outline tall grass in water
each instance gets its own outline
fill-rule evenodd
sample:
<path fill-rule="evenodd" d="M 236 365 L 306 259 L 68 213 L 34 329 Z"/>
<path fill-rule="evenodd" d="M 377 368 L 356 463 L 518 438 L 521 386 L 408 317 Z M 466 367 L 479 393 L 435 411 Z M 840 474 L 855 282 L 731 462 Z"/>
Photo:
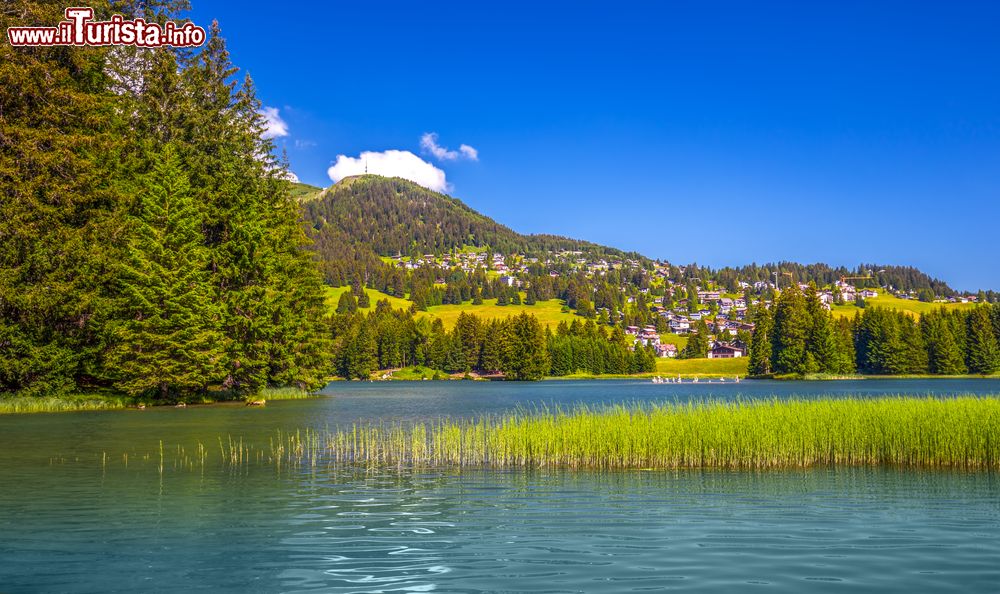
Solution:
<path fill-rule="evenodd" d="M 267 387 L 258 395 L 260 399 L 271 400 L 288 400 L 314 398 L 318 396 L 314 393 L 300 388 L 292 387 Z"/>
<path fill-rule="evenodd" d="M 80 396 L 25 397 L 0 398 L 0 414 L 27 413 L 60 412 L 115 409 L 125 408 L 128 404 L 127 400 L 122 397 L 100 396 Z"/>
<path fill-rule="evenodd" d="M 331 460 L 374 465 L 505 467 L 550 467 L 603 469 L 690 468 L 759 469 L 846 465 L 872 465 L 930 468 L 1000 469 L 1000 399 L 971 397 L 941 399 L 892 397 L 879 399 L 778 400 L 608 407 L 601 409 L 548 410 L 467 421 L 442 421 L 405 427 L 360 427 L 328 433 L 319 440 Z"/>

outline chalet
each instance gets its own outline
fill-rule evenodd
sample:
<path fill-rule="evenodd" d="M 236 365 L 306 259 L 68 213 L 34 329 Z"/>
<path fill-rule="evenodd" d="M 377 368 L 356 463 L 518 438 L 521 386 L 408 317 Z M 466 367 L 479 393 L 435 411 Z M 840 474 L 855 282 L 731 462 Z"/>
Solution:
<path fill-rule="evenodd" d="M 521 285 L 515 277 L 506 275 L 499 277 L 499 282 L 509 287 L 517 286 Z"/>
<path fill-rule="evenodd" d="M 677 356 L 678 352 L 677 346 L 673 344 L 661 344 L 656 347 L 657 356 L 664 357 L 673 358 Z"/>
<path fill-rule="evenodd" d="M 660 343 L 659 335 L 655 328 L 656 327 L 647 326 L 637 335 L 636 340 L 646 346 L 650 346 L 657 347 Z"/>
<path fill-rule="evenodd" d="M 638 326 L 627 326 L 625 330 L 625 333 L 632 336 L 636 336 L 638 335 L 640 330 Z"/>
<path fill-rule="evenodd" d="M 744 356 L 744 349 L 724 343 L 716 343 L 708 353 L 708 358 L 712 359 L 729 358 L 738 358 Z"/>

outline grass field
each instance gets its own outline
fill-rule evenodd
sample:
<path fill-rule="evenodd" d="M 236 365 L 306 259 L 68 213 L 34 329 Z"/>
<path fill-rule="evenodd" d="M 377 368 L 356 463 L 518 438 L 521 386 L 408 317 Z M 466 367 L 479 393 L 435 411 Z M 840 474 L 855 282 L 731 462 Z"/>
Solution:
<path fill-rule="evenodd" d="M 459 315 L 463 312 L 471 313 L 483 319 L 501 319 L 524 312 L 534 315 L 543 326 L 556 327 L 560 321 L 571 322 L 576 319 L 583 321 L 571 312 L 562 313 L 562 302 L 557 300 L 538 302 L 534 305 L 519 305 L 497 306 L 496 299 L 486 299 L 482 305 L 474 305 L 469 302 L 459 305 L 450 305 L 432 306 L 425 312 L 418 312 L 418 316 L 441 319 L 447 330 L 453 328 Z M 412 304 L 410 300 L 390 296 L 373 289 L 365 288 L 370 300 L 370 307 L 361 309 L 364 312 L 372 311 L 379 300 L 388 299 L 394 309 L 408 309 Z M 326 287 L 326 303 L 331 313 L 335 311 L 341 295 L 350 290 L 350 287 Z"/>
<path fill-rule="evenodd" d="M 365 290 L 369 297 L 370 303 L 370 308 L 361 308 L 360 311 L 367 312 L 374 309 L 378 301 L 388 299 L 393 309 L 408 309 L 413 303 L 406 299 L 390 296 L 374 289 L 365 288 Z M 326 303 L 331 313 L 335 312 L 339 299 L 343 293 L 350 291 L 350 286 L 342 287 L 325 287 L 326 291 Z"/>
<path fill-rule="evenodd" d="M 237 466 L 252 463 L 283 465 L 351 464 L 375 467 L 450 467 L 616 469 L 644 470 L 698 468 L 754 470 L 846 466 L 858 466 L 996 471 L 1000 466 L 1000 400 L 996 397 L 957 396 L 953 397 L 826 398 L 805 400 L 727 401 L 578 408 L 567 411 L 547 408 L 468 420 L 441 419 L 425 423 L 385 425 L 357 425 L 341 431 L 306 430 L 280 434 L 259 446 L 229 439 L 229 447 L 219 438 L 221 461 Z"/>
<path fill-rule="evenodd" d="M 726 359 L 710 359 L 704 358 L 692 359 L 657 358 L 657 373 L 662 376 L 675 377 L 679 374 L 683 377 L 724 377 L 728 379 L 734 376 L 746 376 L 747 370 L 748 358 L 744 357 Z"/>
<path fill-rule="evenodd" d="M 471 313 L 483 319 L 504 318 L 526 312 L 535 316 L 542 325 L 554 328 L 562 321 L 570 323 L 575 319 L 584 321 L 571 312 L 562 313 L 562 301 L 554 300 L 538 302 L 534 305 L 518 305 L 496 306 L 496 299 L 487 299 L 480 305 L 470 304 L 433 306 L 428 309 L 427 315 L 441 319 L 447 329 L 454 327 L 458 317 L 462 312 Z"/>
<path fill-rule="evenodd" d="M 321 188 L 301 183 L 292 183 L 290 191 L 291 197 L 297 202 L 304 202 L 310 200 L 318 195 L 323 190 Z"/>
<path fill-rule="evenodd" d="M 686 346 L 689 339 L 688 335 L 681 335 L 673 334 L 668 332 L 659 334 L 661 343 L 666 344 L 673 344 L 677 346 L 679 352 L 681 350 Z"/>
<path fill-rule="evenodd" d="M 883 307 L 912 313 L 916 317 L 928 312 L 944 307 L 948 309 L 958 309 L 963 310 L 975 307 L 974 303 L 927 303 L 914 300 L 901 299 L 892 295 L 880 294 L 879 297 L 866 300 L 866 307 Z M 835 317 L 852 317 L 862 310 L 853 304 L 837 305 L 832 306 L 832 312 Z"/>

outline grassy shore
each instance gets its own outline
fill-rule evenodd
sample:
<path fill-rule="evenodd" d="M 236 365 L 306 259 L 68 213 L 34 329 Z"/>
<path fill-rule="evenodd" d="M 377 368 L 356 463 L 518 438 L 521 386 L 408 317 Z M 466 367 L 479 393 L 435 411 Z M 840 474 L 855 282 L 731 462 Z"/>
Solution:
<path fill-rule="evenodd" d="M 723 402 L 608 407 L 603 409 L 546 410 L 462 421 L 442 420 L 426 424 L 358 426 L 343 431 L 300 431 L 276 435 L 265 448 L 231 438 L 219 440 L 222 462 L 231 464 L 259 463 L 281 465 L 351 464 L 373 466 L 507 468 L 632 469 L 642 470 L 696 468 L 754 470 L 844 466 L 872 466 L 933 469 L 1000 470 L 1000 398 L 962 396 L 953 398 L 909 397 Z"/>
<path fill-rule="evenodd" d="M 131 404 L 131 400 L 122 396 L 99 394 L 71 394 L 73 395 L 42 397 L 24 397 L 0 398 L 0 414 L 13 414 L 102 410 L 121 409 L 125 408 Z"/>
<path fill-rule="evenodd" d="M 175 403 L 159 403 L 155 401 L 138 399 L 111 392 L 95 392 L 43 397 L 20 397 L 0 398 L 0 414 L 13 414 L 107 410 L 122 409 L 141 405 L 154 406 L 160 404 L 172 407 Z M 255 397 L 248 398 L 227 392 L 219 391 L 205 393 L 195 400 L 186 400 L 192 404 L 207 404 L 221 402 L 238 402 L 246 399 L 259 400 L 281 400 L 300 399 L 316 397 L 316 394 L 295 387 L 268 387 Z"/>

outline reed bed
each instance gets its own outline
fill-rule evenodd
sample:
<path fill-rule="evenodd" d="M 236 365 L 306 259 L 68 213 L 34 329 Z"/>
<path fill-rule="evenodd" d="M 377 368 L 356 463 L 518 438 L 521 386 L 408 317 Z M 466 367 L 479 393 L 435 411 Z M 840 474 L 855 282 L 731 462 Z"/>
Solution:
<path fill-rule="evenodd" d="M 81 396 L 49 397 L 24 397 L 0 398 L 0 414 L 13 414 L 99 410 L 118 409 L 125 408 L 128 404 L 125 398 L 104 396 Z"/>
<path fill-rule="evenodd" d="M 231 438 L 218 440 L 223 463 L 238 466 L 255 461 L 283 465 L 347 464 L 374 467 L 566 468 L 573 469 L 674 469 L 697 468 L 756 470 L 840 466 L 878 466 L 988 470 L 1000 468 L 1000 398 L 964 396 L 951 398 L 894 397 L 874 399 L 781 400 L 621 406 L 602 408 L 546 409 L 471 420 L 441 420 L 429 423 L 354 426 L 348 429 L 277 433 L 265 448 Z"/>
<path fill-rule="evenodd" d="M 257 396 L 262 399 L 271 400 L 290 400 L 316 398 L 318 394 L 296 387 L 267 387 Z"/>

